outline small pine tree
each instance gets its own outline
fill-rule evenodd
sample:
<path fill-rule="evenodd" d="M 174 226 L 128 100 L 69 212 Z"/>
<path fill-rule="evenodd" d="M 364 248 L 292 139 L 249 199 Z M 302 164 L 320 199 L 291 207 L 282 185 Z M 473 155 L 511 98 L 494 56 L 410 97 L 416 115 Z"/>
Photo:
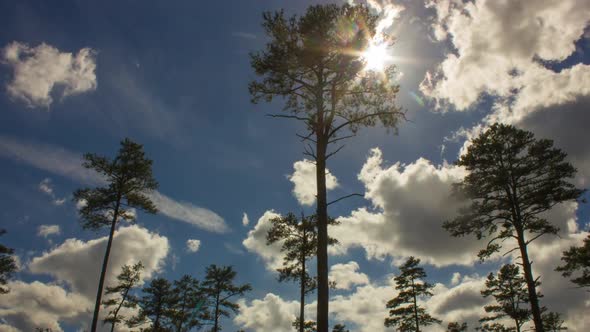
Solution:
<path fill-rule="evenodd" d="M 511 318 L 515 322 L 515 331 L 520 332 L 523 324 L 530 320 L 531 315 L 531 311 L 528 307 L 529 298 L 526 282 L 520 274 L 519 266 L 511 264 L 503 265 L 496 277 L 493 273 L 489 274 L 486 281 L 486 289 L 480 291 L 484 298 L 492 296 L 496 300 L 497 304 L 489 305 L 483 307 L 487 313 L 493 313 L 494 315 L 480 319 L 481 322 L 493 321 L 507 317 Z"/>
<path fill-rule="evenodd" d="M 396 326 L 399 330 L 420 332 L 420 326 L 427 326 L 436 323 L 441 323 L 441 320 L 433 317 L 427 313 L 425 308 L 418 305 L 418 299 L 422 297 L 432 296 L 431 289 L 435 286 L 424 281 L 426 274 L 423 268 L 419 266 L 420 260 L 413 257 L 410 257 L 400 268 L 400 275 L 394 278 L 396 283 L 396 288 L 399 292 L 398 296 L 388 302 L 386 307 L 390 309 L 388 318 L 386 318 L 384 323 L 386 327 Z"/>
<path fill-rule="evenodd" d="M 567 330 L 568 328 L 564 326 L 564 321 L 561 317 L 561 314 L 554 312 L 548 312 L 543 314 L 543 322 L 545 330 L 545 331 L 550 332 L 557 332 Z"/>
<path fill-rule="evenodd" d="M 577 277 L 570 280 L 580 287 L 590 287 L 590 234 L 584 241 L 583 245 L 579 247 L 572 247 L 568 250 L 563 252 L 561 260 L 565 262 L 565 264 L 556 268 L 556 271 L 562 272 L 563 277 L 570 277 L 575 273 L 582 273 Z"/>
<path fill-rule="evenodd" d="M 118 324 L 126 320 L 125 316 L 120 315 L 120 310 L 123 308 L 133 308 L 137 307 L 137 298 L 131 294 L 131 290 L 139 283 L 142 271 L 144 267 L 142 263 L 138 262 L 132 266 L 126 265 L 122 266 L 122 272 L 117 277 L 118 285 L 106 288 L 105 296 L 115 294 L 115 297 L 110 298 L 103 301 L 104 308 L 107 308 L 113 306 L 114 307 L 103 321 L 105 323 L 111 323 L 111 332 L 113 332 L 116 324 Z"/>
<path fill-rule="evenodd" d="M 490 323 L 486 323 L 476 328 L 476 331 L 489 332 L 514 332 L 514 328 L 508 328 L 503 325 L 499 323 L 495 323 L 489 324 Z"/>
<path fill-rule="evenodd" d="M 173 293 L 175 297 L 171 315 L 172 319 L 172 324 L 175 332 L 185 332 L 201 325 L 201 320 L 206 317 L 203 306 L 205 300 L 199 281 L 189 275 L 184 275 L 180 280 L 174 281 L 174 286 Z"/>
<path fill-rule="evenodd" d="M 343 324 L 336 324 L 333 328 L 332 332 L 350 332 L 349 330 L 345 330 L 346 326 Z"/>
<path fill-rule="evenodd" d="M 7 284 L 8 280 L 17 269 L 15 258 L 11 255 L 15 252 L 13 249 L 6 247 L 0 243 L 0 294 L 5 294 L 9 292 L 8 288 L 2 286 Z M 0 229 L 0 236 L 6 233 L 5 229 Z"/>
<path fill-rule="evenodd" d="M 151 280 L 150 284 L 142 289 L 144 294 L 138 302 L 141 309 L 139 315 L 133 321 L 133 325 L 139 325 L 146 322 L 147 318 L 152 322 L 150 332 L 156 332 L 171 331 L 169 329 L 172 313 L 172 309 L 174 305 L 175 299 L 173 292 L 171 283 L 167 280 L 163 278 L 156 278 Z"/>
<path fill-rule="evenodd" d="M 231 302 L 231 298 L 237 296 L 242 296 L 253 288 L 249 284 L 245 284 L 237 286 L 233 284 L 237 273 L 232 266 L 227 266 L 219 267 L 213 264 L 206 268 L 206 277 L 202 284 L 203 293 L 208 297 L 213 317 L 211 317 L 213 327 L 212 332 L 218 332 L 222 329 L 218 322 L 221 316 L 230 317 L 230 310 L 236 314 L 239 309 L 238 304 Z"/>
<path fill-rule="evenodd" d="M 450 322 L 447 327 L 447 332 L 466 332 L 468 327 L 467 323 L 464 322 L 460 324 L 459 322 Z"/>

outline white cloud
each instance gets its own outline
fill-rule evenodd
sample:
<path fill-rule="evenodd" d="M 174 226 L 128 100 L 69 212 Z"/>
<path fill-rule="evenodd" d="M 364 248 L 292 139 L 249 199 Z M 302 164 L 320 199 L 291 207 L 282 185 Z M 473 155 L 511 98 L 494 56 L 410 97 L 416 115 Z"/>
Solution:
<path fill-rule="evenodd" d="M 331 249 L 333 253 L 344 254 L 349 247 L 363 247 L 368 257 L 382 259 L 387 255 L 397 258 L 412 256 L 420 257 L 423 262 L 439 266 L 454 264 L 472 264 L 476 259 L 472 253 L 479 245 L 476 240 L 469 238 L 458 238 L 450 241 L 450 235 L 441 227 L 444 221 L 454 217 L 462 203 L 451 195 L 451 185 L 464 177 L 464 169 L 455 166 L 447 165 L 435 167 L 428 160 L 421 158 L 403 167 L 398 163 L 387 168 L 383 167 L 382 155 L 380 149 L 373 149 L 358 177 L 366 187 L 365 197 L 378 209 L 375 213 L 363 208 L 353 211 L 350 216 L 340 217 L 341 225 L 330 227 L 330 234 L 339 240 L 340 244 Z"/>
<path fill-rule="evenodd" d="M 40 182 L 39 186 L 39 190 L 44 193 L 48 195 L 53 195 L 53 189 L 51 185 L 51 179 L 47 178 L 46 178 Z"/>
<path fill-rule="evenodd" d="M 43 144 L 21 142 L 10 138 L 0 136 L 0 156 L 19 161 L 34 167 L 75 180 L 84 184 L 95 185 L 102 185 L 105 181 L 96 173 L 83 167 L 81 155 L 56 146 Z M 155 190 L 150 197 L 156 205 L 160 213 L 170 218 L 185 222 L 206 230 L 219 233 L 228 231 L 228 227 L 223 218 L 212 211 L 192 204 L 188 202 L 179 202 Z"/>
<path fill-rule="evenodd" d="M 65 198 L 60 198 L 56 197 L 52 183 L 51 179 L 50 178 L 46 178 L 40 182 L 38 187 L 41 192 L 52 198 L 52 203 L 55 205 L 60 206 L 64 204 L 66 200 Z"/>
<path fill-rule="evenodd" d="M 65 323 L 85 329 L 90 320 L 97 288 L 99 274 L 108 237 L 85 241 L 70 239 L 38 257 L 33 258 L 28 268 L 31 273 L 52 275 L 57 281 L 49 284 L 36 281 L 29 283 L 18 281 L 9 283 L 11 291 L 0 304 L 0 314 L 4 319 L 5 325 L 25 331 L 30 331 L 37 327 L 51 328 L 55 331 L 62 331 L 61 324 Z M 124 264 L 132 264 L 141 261 L 145 267 L 140 283 L 150 278 L 159 271 L 169 250 L 168 239 L 135 225 L 118 229 L 115 235 L 105 282 L 106 286 L 113 285 Z M 100 328 L 107 330 L 108 326 Z"/>
<path fill-rule="evenodd" d="M 243 226 L 248 226 L 249 222 L 249 218 L 246 212 L 244 212 L 242 218 L 242 222 Z"/>
<path fill-rule="evenodd" d="M 56 86 L 63 87 L 60 98 L 95 90 L 97 85 L 95 72 L 96 66 L 95 51 L 89 48 L 83 48 L 76 54 L 61 51 L 54 47 L 43 43 L 35 47 L 31 47 L 25 44 L 17 42 L 12 42 L 3 49 L 1 61 L 13 68 L 13 77 L 6 87 L 9 94 L 13 97 L 26 102 L 29 107 L 49 107 L 53 101 L 52 95 Z"/>
<path fill-rule="evenodd" d="M 315 163 L 309 160 L 305 159 L 304 160 L 295 162 L 293 166 L 294 170 L 293 174 L 288 177 L 290 181 L 294 184 L 293 193 L 300 204 L 310 206 L 315 203 L 317 186 L 316 175 L 316 170 Z M 326 189 L 329 190 L 336 188 L 338 186 L 338 182 L 335 176 L 331 174 L 327 168 L 326 171 Z"/>
<path fill-rule="evenodd" d="M 368 284 L 369 280 L 368 276 L 364 273 L 358 271 L 360 267 L 356 261 L 351 261 L 343 264 L 336 264 L 331 266 L 329 274 L 331 280 L 336 281 L 336 288 L 345 290 L 349 289 L 354 285 L 361 285 Z"/>
<path fill-rule="evenodd" d="M 188 239 L 186 243 L 187 250 L 192 253 L 194 253 L 198 251 L 200 247 L 201 241 L 196 239 Z"/>
<path fill-rule="evenodd" d="M 281 251 L 282 242 L 276 242 L 271 245 L 266 245 L 266 235 L 271 227 L 271 219 L 278 217 L 280 217 L 280 215 L 271 210 L 265 212 L 258 220 L 254 228 L 248 232 L 247 238 L 243 240 L 242 244 L 249 252 L 253 252 L 261 257 L 265 263 L 267 269 L 271 270 L 271 271 L 281 267 L 284 255 Z"/>
<path fill-rule="evenodd" d="M 33 258 L 28 267 L 31 272 L 37 274 L 47 274 L 53 276 L 59 281 L 67 283 L 74 291 L 82 294 L 89 298 L 93 298 L 96 294 L 101 265 L 103 259 L 108 237 L 101 237 L 87 242 L 73 238 L 65 240 L 62 244 L 41 256 Z M 138 261 L 142 262 L 145 268 L 141 279 L 151 278 L 153 274 L 162 269 L 162 263 L 169 250 L 169 244 L 167 238 L 151 232 L 136 225 L 119 228 L 114 237 L 109 262 L 109 269 L 105 282 L 107 286 L 115 283 L 116 276 L 120 273 L 122 266 L 126 264 L 134 264 Z"/>
<path fill-rule="evenodd" d="M 362 332 L 384 332 L 388 330 L 384 327 L 384 320 L 388 315 L 388 310 L 386 307 L 386 302 L 396 296 L 397 292 L 394 288 L 394 284 L 388 283 L 381 285 L 371 283 L 364 286 L 357 287 L 353 293 L 346 295 L 339 295 L 331 297 L 330 306 L 330 310 L 335 322 L 347 324 L 352 323 L 356 325 L 356 329 L 350 328 L 352 330 Z"/>
<path fill-rule="evenodd" d="M 58 225 L 40 225 L 38 228 L 37 235 L 46 238 L 49 236 L 54 235 L 58 235 L 61 233 L 60 226 Z"/>
<path fill-rule="evenodd" d="M 9 324 L 4 326 L 11 326 L 16 331 L 33 331 L 38 327 L 49 328 L 55 331 L 63 331 L 59 322 L 75 323 L 79 323 L 79 319 L 86 318 L 93 307 L 93 303 L 90 299 L 75 292 L 68 292 L 60 286 L 56 285 L 45 284 L 37 281 L 27 283 L 20 281 L 13 281 L 8 284 L 10 291 L 8 294 L 2 295 L 2 301 L 0 304 L 0 316 Z M 10 328 L 5 329 L 0 325 L 0 331 L 10 331 Z"/>
<path fill-rule="evenodd" d="M 265 332 L 269 331 L 278 332 L 289 332 L 293 331 L 292 323 L 299 314 L 299 301 L 285 301 L 279 296 L 272 293 L 267 293 L 263 299 L 255 299 L 248 303 L 244 299 L 237 300 L 241 310 L 233 319 L 234 323 L 239 326 L 255 332 Z"/>
<path fill-rule="evenodd" d="M 218 233 L 228 232 L 228 228 L 223 218 L 214 212 L 208 209 L 196 206 L 188 202 L 180 202 L 172 199 L 157 191 L 154 191 L 150 196 L 150 197 L 157 207 L 159 212 L 171 218 L 185 222 L 206 230 Z"/>
<path fill-rule="evenodd" d="M 437 14 L 433 26 L 436 38 L 440 40 L 448 39 L 457 51 L 448 54 L 435 73 L 426 77 L 421 87 L 423 93 L 436 99 L 439 104 L 447 102 L 462 111 L 476 102 L 483 92 L 503 98 L 514 98 L 513 116 L 533 107 L 571 101 L 575 94 L 590 92 L 589 81 L 590 66 L 580 64 L 556 74 L 539 63 L 539 58 L 548 61 L 562 61 L 575 51 L 574 42 L 582 37 L 590 11 L 590 4 L 572 0 L 555 1 L 547 0 L 517 2 L 501 2 L 490 0 L 478 0 L 471 2 L 445 0 L 430 2 L 427 6 L 434 8 Z"/>

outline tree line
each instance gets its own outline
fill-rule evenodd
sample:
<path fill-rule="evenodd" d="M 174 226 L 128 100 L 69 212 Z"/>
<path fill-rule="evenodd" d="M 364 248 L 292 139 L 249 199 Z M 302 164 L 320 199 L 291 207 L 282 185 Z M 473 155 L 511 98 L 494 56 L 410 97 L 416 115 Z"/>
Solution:
<path fill-rule="evenodd" d="M 162 277 L 152 279 L 149 284 L 142 288 L 140 294 L 133 292 L 141 280 L 142 264 L 139 262 L 132 266 L 124 265 L 121 272 L 117 277 L 117 284 L 106 288 L 105 295 L 107 299 L 102 302 L 104 309 L 109 311 L 107 315 L 103 320 L 104 324 L 110 324 L 112 332 L 117 325 L 124 325 L 131 330 L 157 332 L 183 332 L 210 327 L 212 331 L 221 331 L 220 318 L 229 317 L 233 313 L 237 313 L 239 307 L 235 302 L 235 298 L 243 295 L 252 289 L 249 284 L 235 285 L 236 271 L 230 266 L 221 266 L 211 265 L 207 267 L 205 277 L 202 282 L 189 275 L 184 275 L 179 279 L 172 282 Z M 121 309 L 130 309 L 135 315 L 128 316 Z"/>

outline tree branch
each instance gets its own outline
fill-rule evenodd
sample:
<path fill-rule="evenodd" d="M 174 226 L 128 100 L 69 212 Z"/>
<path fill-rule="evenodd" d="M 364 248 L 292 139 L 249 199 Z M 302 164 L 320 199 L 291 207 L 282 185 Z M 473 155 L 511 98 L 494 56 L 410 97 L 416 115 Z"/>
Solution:
<path fill-rule="evenodd" d="M 358 193 L 353 193 L 339 198 L 335 200 L 328 203 L 327 204 L 328 206 L 339 201 L 350 197 L 357 196 L 363 197 L 363 195 Z"/>

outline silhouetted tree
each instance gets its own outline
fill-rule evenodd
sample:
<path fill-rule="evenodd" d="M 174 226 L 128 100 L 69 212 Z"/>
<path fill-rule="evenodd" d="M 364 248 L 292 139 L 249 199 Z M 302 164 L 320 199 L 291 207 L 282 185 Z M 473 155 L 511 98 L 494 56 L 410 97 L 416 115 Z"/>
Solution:
<path fill-rule="evenodd" d="M 536 291 L 536 281 L 534 277 L 527 249 L 528 244 L 545 234 L 557 234 L 558 228 L 543 218 L 543 214 L 559 203 L 578 199 L 584 191 L 577 188 L 567 180 L 575 175 L 576 169 L 565 160 L 566 154 L 553 146 L 553 141 L 545 139 L 535 139 L 532 133 L 518 129 L 509 125 L 495 124 L 475 139 L 457 163 L 469 172 L 462 182 L 455 185 L 455 192 L 471 200 L 471 205 L 461 210 L 459 216 L 453 220 L 445 222 L 444 227 L 454 236 L 473 234 L 479 239 L 491 237 L 486 248 L 480 251 L 479 257 L 483 260 L 502 248 L 499 243 L 507 239 L 515 239 L 518 245 L 512 250 L 519 250 L 525 278 L 527 285 L 534 324 L 537 332 L 543 331 L 540 306 Z"/>
<path fill-rule="evenodd" d="M 150 332 L 164 332 L 171 331 L 170 325 L 175 299 L 171 283 L 167 280 L 163 278 L 156 278 L 151 280 L 150 284 L 142 289 L 144 294 L 138 302 L 141 309 L 139 315 L 134 320 L 134 325 L 139 325 L 146 322 L 146 318 L 150 318 L 151 324 Z"/>
<path fill-rule="evenodd" d="M 0 243 L 0 294 L 5 294 L 9 292 L 8 288 L 4 287 L 17 269 L 15 258 L 13 256 L 14 250 L 5 246 Z M 0 236 L 6 233 L 6 230 L 0 228 Z"/>
<path fill-rule="evenodd" d="M 580 287 L 590 287 L 590 236 L 583 240 L 583 245 L 579 247 L 571 247 L 566 251 L 564 251 L 561 260 L 565 262 L 565 264 L 556 268 L 556 271 L 562 272 L 563 277 L 570 277 L 577 272 L 582 274 L 570 280 Z"/>
<path fill-rule="evenodd" d="M 411 331 L 420 332 L 420 326 L 427 326 L 436 323 L 441 323 L 441 320 L 435 318 L 426 312 L 425 308 L 417 304 L 418 298 L 423 297 L 432 296 L 431 290 L 434 286 L 425 281 L 426 274 L 423 268 L 419 266 L 420 260 L 410 256 L 403 265 L 399 267 L 401 273 L 394 278 L 396 284 L 395 288 L 399 291 L 398 296 L 388 302 L 386 306 L 389 310 L 389 317 L 385 319 L 384 325 L 388 327 L 395 326 L 402 331 Z"/>
<path fill-rule="evenodd" d="M 520 274 L 518 266 L 511 264 L 503 265 L 496 277 L 493 273 L 489 274 L 486 281 L 486 288 L 480 293 L 485 297 L 493 296 L 497 304 L 489 305 L 483 307 L 487 313 L 493 313 L 494 315 L 480 319 L 481 322 L 491 321 L 508 317 L 514 321 L 516 331 L 520 332 L 523 324 L 530 320 L 531 311 L 528 307 L 529 297 L 526 282 Z"/>
<path fill-rule="evenodd" d="M 447 327 L 447 332 L 466 332 L 468 327 L 467 325 L 468 324 L 464 322 L 460 324 L 461 323 L 455 322 L 450 322 Z"/>
<path fill-rule="evenodd" d="M 278 242 L 282 242 L 281 251 L 285 253 L 282 268 L 276 269 L 279 273 L 279 282 L 288 281 L 298 282 L 300 287 L 300 313 L 298 321 L 305 321 L 304 307 L 306 295 L 312 292 L 316 289 L 316 278 L 310 277 L 306 263 L 307 261 L 316 255 L 317 247 L 317 230 L 315 216 L 306 217 L 302 215 L 299 220 L 294 213 L 290 213 L 285 216 L 277 217 L 270 220 L 272 225 L 267 234 L 266 238 L 269 245 Z M 297 324 L 299 331 L 303 332 L 305 328 L 302 324 Z M 335 239 L 330 239 L 330 243 L 336 243 Z M 336 223 L 332 218 L 330 224 Z"/>
<path fill-rule="evenodd" d="M 201 289 L 199 281 L 189 275 L 184 275 L 180 280 L 174 281 L 174 286 L 173 293 L 175 297 L 173 302 L 171 318 L 172 316 L 172 324 L 174 327 L 174 331 L 179 332 L 189 331 L 195 327 L 199 327 L 201 319 L 206 317 L 204 305 L 205 298 Z"/>
<path fill-rule="evenodd" d="M 115 306 L 114 307 L 103 321 L 105 323 L 111 323 L 111 332 L 114 331 L 115 325 L 124 321 L 125 317 L 120 315 L 120 308 L 136 308 L 138 299 L 135 296 L 131 294 L 131 290 L 139 283 L 142 271 L 144 267 L 142 263 L 138 262 L 132 266 L 126 265 L 122 266 L 122 272 L 117 277 L 118 283 L 116 286 L 106 287 L 105 296 L 116 294 L 114 298 L 107 299 L 102 302 L 105 307 Z"/>
<path fill-rule="evenodd" d="M 305 321 L 304 324 L 299 323 L 301 322 L 300 318 L 296 318 L 292 325 L 296 330 L 306 332 L 317 332 L 317 323 L 314 321 Z"/>
<path fill-rule="evenodd" d="M 263 14 L 263 26 L 270 40 L 265 50 L 251 54 L 251 65 L 260 79 L 248 84 L 253 103 L 270 102 L 277 96 L 285 101 L 284 111 L 288 114 L 271 114 L 274 117 L 294 119 L 303 122 L 306 132 L 298 136 L 307 143 L 306 154 L 316 162 L 318 239 L 317 258 L 318 290 L 317 318 L 319 332 L 328 332 L 329 283 L 328 278 L 328 206 L 326 186 L 326 161 L 343 147 L 342 146 L 330 152 L 329 147 L 344 139 L 354 136 L 360 128 L 374 126 L 379 122 L 389 128 L 396 128 L 402 112 L 393 104 L 399 87 L 393 83 L 394 68 L 390 67 L 381 72 L 366 71 L 362 53 L 375 35 L 377 17 L 371 14 L 365 5 L 352 6 L 347 4 L 341 5 L 311 5 L 303 16 L 286 18 L 282 11 L 273 13 L 267 12 Z"/>
<path fill-rule="evenodd" d="M 557 332 L 567 330 L 567 327 L 564 326 L 564 320 L 562 319 L 560 314 L 555 312 L 548 312 L 543 314 L 543 322 L 545 330 L 545 331 L 552 332 Z"/>
<path fill-rule="evenodd" d="M 486 323 L 476 328 L 476 331 L 489 332 L 513 332 L 515 328 L 508 328 L 503 325 L 499 323 L 495 323 L 489 324 L 490 323 Z"/>
<path fill-rule="evenodd" d="M 96 331 L 97 324 L 101 301 L 103 287 L 113 238 L 117 222 L 122 219 L 133 220 L 135 216 L 130 209 L 134 208 L 150 213 L 157 213 L 156 207 L 150 199 L 148 193 L 157 188 L 158 184 L 152 176 L 152 161 L 146 158 L 142 146 L 126 138 L 121 143 L 120 149 L 116 157 L 112 159 L 94 154 L 85 154 L 83 167 L 97 171 L 104 179 L 107 186 L 92 188 L 78 189 L 74 194 L 73 201 L 85 203 L 83 207 L 79 210 L 79 214 L 83 221 L 83 228 L 96 230 L 110 225 L 110 231 L 100 276 L 91 330 L 92 332 Z"/>
<path fill-rule="evenodd" d="M 218 319 L 222 316 L 229 317 L 230 313 L 227 309 L 237 313 L 239 309 L 238 304 L 231 302 L 231 298 L 237 296 L 243 296 L 246 292 L 251 290 L 252 288 L 249 284 L 245 284 L 237 286 L 233 284 L 236 276 L 237 272 L 233 270 L 232 266 L 225 266 L 219 267 L 213 264 L 206 268 L 206 277 L 202 284 L 203 293 L 208 297 L 213 307 L 212 310 L 213 317 L 211 317 L 213 324 L 212 332 L 217 332 L 221 330 Z"/>
<path fill-rule="evenodd" d="M 346 328 L 344 324 L 336 324 L 333 328 L 332 332 L 351 332 L 348 330 L 344 328 Z"/>

